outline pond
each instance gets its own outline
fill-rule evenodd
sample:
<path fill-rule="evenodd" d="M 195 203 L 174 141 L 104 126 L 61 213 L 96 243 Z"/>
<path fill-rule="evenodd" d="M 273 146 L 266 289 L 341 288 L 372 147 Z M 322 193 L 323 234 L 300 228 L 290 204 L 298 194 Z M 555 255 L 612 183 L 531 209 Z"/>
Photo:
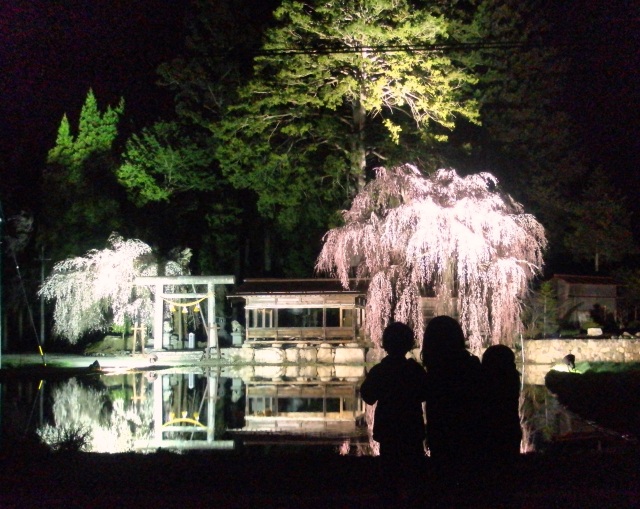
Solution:
<path fill-rule="evenodd" d="M 365 366 L 309 366 L 306 372 L 299 367 L 291 374 L 285 366 L 205 368 L 173 368 L 89 374 L 61 379 L 41 380 L 31 377 L 13 377 L 2 384 L 0 435 L 2 443 L 36 435 L 53 448 L 84 445 L 84 450 L 105 453 L 136 451 L 211 449 L 310 447 L 329 449 L 340 455 L 372 455 L 377 448 L 370 436 L 371 414 L 360 398 L 359 388 L 366 370 Z M 586 436 L 599 430 L 560 405 L 555 397 L 542 384 L 524 384 L 521 393 L 521 416 L 523 431 L 522 451 L 539 451 L 569 436 Z"/>

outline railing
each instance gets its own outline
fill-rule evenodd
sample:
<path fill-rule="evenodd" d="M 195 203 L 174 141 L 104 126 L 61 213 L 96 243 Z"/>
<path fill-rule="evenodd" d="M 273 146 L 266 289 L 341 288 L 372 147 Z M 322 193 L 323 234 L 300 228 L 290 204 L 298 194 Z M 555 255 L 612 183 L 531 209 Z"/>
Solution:
<path fill-rule="evenodd" d="M 279 328 L 252 328 L 247 330 L 246 342 L 266 344 L 273 343 L 296 343 L 300 342 L 311 343 L 334 343 L 355 342 L 364 341 L 364 336 L 352 327 L 310 327 L 306 328 L 296 327 L 281 327 Z"/>
<path fill-rule="evenodd" d="M 338 431 L 342 432 L 355 430 L 357 426 L 357 418 L 353 416 L 348 417 L 343 415 L 330 413 L 325 416 L 296 416 L 292 415 L 282 416 L 246 416 L 243 431 L 269 431 L 273 432 L 282 431 L 296 432 L 323 431 Z"/>

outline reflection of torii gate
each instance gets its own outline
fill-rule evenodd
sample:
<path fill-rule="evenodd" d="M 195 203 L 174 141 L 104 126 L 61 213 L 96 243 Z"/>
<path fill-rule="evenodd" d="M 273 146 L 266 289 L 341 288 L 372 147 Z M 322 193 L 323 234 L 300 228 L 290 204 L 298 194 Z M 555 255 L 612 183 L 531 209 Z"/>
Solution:
<path fill-rule="evenodd" d="M 154 350 L 162 350 L 163 344 L 164 299 L 188 298 L 201 299 L 207 298 L 207 355 L 211 353 L 211 348 L 218 348 L 218 338 L 215 317 L 215 285 L 235 284 L 235 276 L 165 276 L 163 277 L 136 277 L 135 285 L 153 287 L 154 297 L 153 336 Z M 206 285 L 208 290 L 204 293 L 200 292 L 172 293 L 165 291 L 165 286 L 192 285 Z"/>
<path fill-rule="evenodd" d="M 206 424 L 200 422 L 194 418 L 168 418 L 168 411 L 165 407 L 167 400 L 168 379 L 172 373 L 167 371 L 159 373 L 153 382 L 152 402 L 153 410 L 153 422 L 152 437 L 145 439 L 134 442 L 134 450 L 141 451 L 154 451 L 160 448 L 183 450 L 196 449 L 200 450 L 211 449 L 234 449 L 234 440 L 221 440 L 215 438 L 216 406 L 218 398 L 219 373 L 215 374 L 210 369 L 206 369 L 204 375 L 207 379 L 207 384 L 200 407 L 206 411 Z M 206 439 L 198 439 L 194 437 L 195 433 L 201 436 L 206 432 Z M 204 373 L 190 373 L 189 375 L 201 377 Z M 170 438 L 165 437 L 165 433 L 173 433 L 174 437 Z"/>

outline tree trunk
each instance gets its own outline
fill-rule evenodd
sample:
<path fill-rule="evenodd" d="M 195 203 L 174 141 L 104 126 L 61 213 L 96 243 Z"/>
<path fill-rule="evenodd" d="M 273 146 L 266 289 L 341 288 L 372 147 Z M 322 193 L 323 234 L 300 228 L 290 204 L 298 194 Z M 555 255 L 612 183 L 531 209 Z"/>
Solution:
<path fill-rule="evenodd" d="M 366 162 L 365 132 L 366 118 L 366 110 L 360 100 L 353 104 L 353 117 L 352 150 L 352 165 L 351 170 L 355 183 L 356 187 L 353 194 L 354 196 L 363 189 L 366 182 L 365 178 Z"/>
<path fill-rule="evenodd" d="M 264 270 L 266 274 L 270 273 L 272 268 L 272 264 L 271 241 L 271 234 L 269 229 L 264 229 Z"/>

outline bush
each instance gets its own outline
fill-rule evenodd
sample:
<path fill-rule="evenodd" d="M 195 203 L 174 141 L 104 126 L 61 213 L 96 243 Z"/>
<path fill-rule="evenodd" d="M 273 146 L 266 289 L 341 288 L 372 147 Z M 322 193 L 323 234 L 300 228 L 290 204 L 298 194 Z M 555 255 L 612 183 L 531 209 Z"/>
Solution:
<path fill-rule="evenodd" d="M 91 440 L 91 431 L 88 427 L 82 426 L 66 426 L 58 427 L 46 425 L 38 430 L 38 434 L 43 443 L 47 444 L 54 452 L 78 452 L 87 450 Z"/>

